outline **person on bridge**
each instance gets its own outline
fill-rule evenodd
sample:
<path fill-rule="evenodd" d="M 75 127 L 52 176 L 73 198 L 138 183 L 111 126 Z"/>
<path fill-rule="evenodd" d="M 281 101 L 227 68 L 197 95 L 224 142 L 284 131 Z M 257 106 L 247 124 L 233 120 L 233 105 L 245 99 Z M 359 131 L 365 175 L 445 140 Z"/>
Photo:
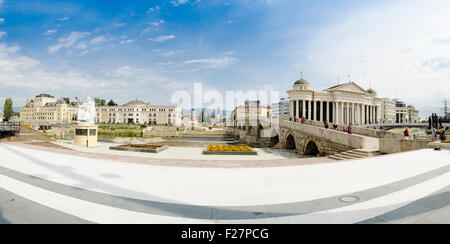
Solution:
<path fill-rule="evenodd" d="M 304 124 L 305 122 L 305 120 L 303 116 L 301 119 L 301 123 Z"/>
<path fill-rule="evenodd" d="M 409 140 L 409 132 L 407 127 L 404 132 L 405 139 L 408 140 Z"/>
<path fill-rule="evenodd" d="M 333 129 L 336 130 L 338 130 L 338 126 L 335 122 L 333 125 Z"/>
<path fill-rule="evenodd" d="M 325 129 L 328 129 L 329 127 L 328 121 L 326 120 L 325 119 L 324 124 Z"/>
<path fill-rule="evenodd" d="M 351 122 L 348 126 L 347 130 L 348 134 L 352 134 L 352 126 Z"/>

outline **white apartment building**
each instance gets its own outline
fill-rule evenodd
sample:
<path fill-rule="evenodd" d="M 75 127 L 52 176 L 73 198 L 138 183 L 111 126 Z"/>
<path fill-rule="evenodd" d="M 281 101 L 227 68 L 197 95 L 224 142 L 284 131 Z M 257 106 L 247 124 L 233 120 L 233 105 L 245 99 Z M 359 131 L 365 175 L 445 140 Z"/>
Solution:
<path fill-rule="evenodd" d="M 277 119 L 281 117 L 290 117 L 290 103 L 289 98 L 281 98 L 280 101 L 271 105 L 271 117 L 275 119 Z"/>
<path fill-rule="evenodd" d="M 382 124 L 391 124 L 396 123 L 396 103 L 394 100 L 387 98 L 382 98 L 381 103 L 381 112 L 382 116 L 381 121 Z"/>
<path fill-rule="evenodd" d="M 133 100 L 122 106 L 97 106 L 96 109 L 97 112 L 96 123 L 108 123 L 112 124 L 123 123 L 147 124 L 166 125 L 182 125 L 182 110 L 176 106 L 158 106 L 149 104 L 139 100 Z"/>

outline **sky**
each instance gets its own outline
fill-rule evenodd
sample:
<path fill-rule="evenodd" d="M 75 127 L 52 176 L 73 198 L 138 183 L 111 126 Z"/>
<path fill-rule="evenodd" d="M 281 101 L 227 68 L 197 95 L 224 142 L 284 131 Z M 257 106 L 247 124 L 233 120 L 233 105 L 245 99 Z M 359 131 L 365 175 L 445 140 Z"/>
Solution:
<path fill-rule="evenodd" d="M 216 90 L 222 93 L 231 90 L 279 90 L 283 98 L 303 70 L 303 78 L 309 81 L 313 90 L 321 90 L 348 81 L 348 76 L 365 89 L 374 88 L 380 97 L 399 98 L 419 109 L 422 119 L 434 112 L 441 113 L 442 101 L 450 98 L 450 1 L 446 0 L 338 0 L 307 1 L 299 0 L 185 0 L 147 1 L 91 0 L 81 1 L 33 0 L 0 0 L 0 105 L 11 96 L 15 106 L 23 106 L 27 99 L 44 92 L 59 97 L 98 97 L 122 103 L 138 99 L 158 105 L 171 104 L 171 95 L 178 90 L 192 92 L 196 83 L 201 83 L 204 91 Z"/>

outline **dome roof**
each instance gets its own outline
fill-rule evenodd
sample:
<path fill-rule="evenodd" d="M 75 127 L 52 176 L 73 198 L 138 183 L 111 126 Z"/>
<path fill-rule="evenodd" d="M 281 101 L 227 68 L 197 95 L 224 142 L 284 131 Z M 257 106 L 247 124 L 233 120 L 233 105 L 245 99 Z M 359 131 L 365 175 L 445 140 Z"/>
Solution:
<path fill-rule="evenodd" d="M 371 94 L 376 94 L 376 91 L 373 89 L 371 88 L 366 91 Z"/>
<path fill-rule="evenodd" d="M 136 99 L 136 100 L 131 101 L 125 104 L 127 106 L 137 106 L 148 105 L 142 101 Z"/>
<path fill-rule="evenodd" d="M 309 85 L 309 82 L 305 80 L 302 78 L 301 79 L 296 81 L 294 84 L 295 85 Z"/>

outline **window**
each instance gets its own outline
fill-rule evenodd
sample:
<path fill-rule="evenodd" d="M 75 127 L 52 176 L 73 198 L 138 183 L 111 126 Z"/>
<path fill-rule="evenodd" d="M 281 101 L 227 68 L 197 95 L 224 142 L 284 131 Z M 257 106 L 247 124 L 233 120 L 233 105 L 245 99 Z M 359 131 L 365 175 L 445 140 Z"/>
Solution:
<path fill-rule="evenodd" d="M 96 136 L 96 129 L 90 129 L 89 131 L 89 135 L 92 136 Z"/>
<path fill-rule="evenodd" d="M 88 129 L 76 129 L 76 135 L 79 136 L 87 136 L 88 131 L 86 130 Z"/>

